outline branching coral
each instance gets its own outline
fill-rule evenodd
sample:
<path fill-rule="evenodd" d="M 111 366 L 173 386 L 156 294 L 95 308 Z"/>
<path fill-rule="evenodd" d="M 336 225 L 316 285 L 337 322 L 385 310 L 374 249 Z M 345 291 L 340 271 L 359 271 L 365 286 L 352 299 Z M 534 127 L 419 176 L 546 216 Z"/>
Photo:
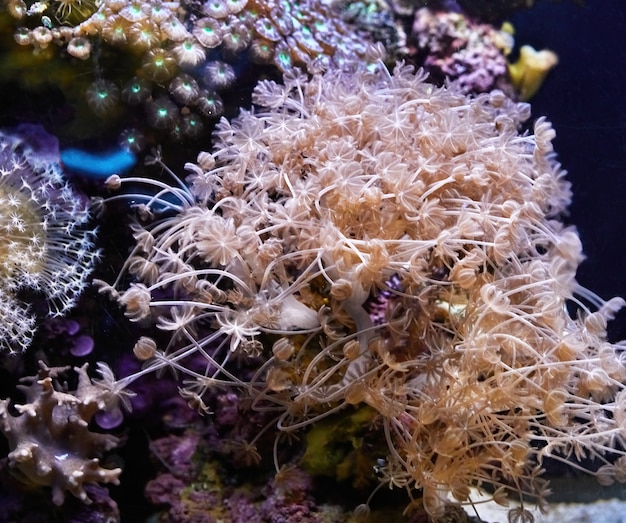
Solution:
<path fill-rule="evenodd" d="M 0 429 L 8 439 L 10 450 L 8 457 L 9 465 L 17 477 L 28 484 L 51 487 L 53 500 L 56 505 L 62 505 L 66 491 L 87 503 L 91 503 L 84 487 L 91 483 L 117 483 L 122 469 L 106 469 L 101 467 L 98 459 L 103 453 L 117 446 L 118 438 L 112 435 L 92 432 L 88 426 L 95 414 L 99 411 L 116 408 L 120 400 L 126 401 L 123 391 L 115 388 L 111 371 L 105 364 L 99 364 L 99 369 L 104 379 L 91 381 L 87 373 L 87 364 L 74 369 L 78 375 L 78 382 L 75 390 L 70 390 L 59 380 L 71 367 L 50 368 L 41 363 L 38 376 L 22 378 L 19 388 L 26 396 L 26 403 L 11 405 L 10 400 L 0 400 Z M 19 414 L 13 414 L 14 408 Z"/>
<path fill-rule="evenodd" d="M 583 256 L 576 230 L 558 221 L 570 200 L 570 190 L 552 149 L 553 129 L 543 117 L 534 122 L 533 133 L 520 130 L 531 114 L 528 104 L 513 102 L 499 91 L 468 98 L 456 85 L 439 88 L 424 82 L 425 74 L 399 64 L 391 74 L 382 65 L 333 70 L 311 77 L 285 74 L 284 85 L 262 81 L 254 92 L 255 109 L 218 125 L 213 153 L 200 153 L 197 164 L 188 164 L 190 188 L 153 182 L 158 192 L 139 208 L 143 215 L 168 211 L 152 224 L 135 228 L 137 244 L 124 269 L 140 281 L 125 289 L 122 278 L 102 288 L 118 299 L 132 321 L 154 320 L 173 340 L 161 350 L 151 339 L 140 340 L 135 354 L 148 361 L 148 368 L 122 381 L 125 385 L 143 373 L 169 366 L 184 374 L 183 394 L 197 406 L 212 387 L 238 387 L 251 396 L 254 408 L 277 412 L 277 428 L 289 433 L 341 412 L 348 405 L 368 405 L 378 413 L 381 436 L 388 442 L 388 455 L 379 471 L 384 484 L 405 489 L 435 519 L 450 501 L 471 505 L 470 487 L 489 487 L 496 502 L 507 504 L 507 493 L 544 502 L 547 492 L 541 465 L 546 455 L 571 463 L 584 458 L 595 458 L 603 483 L 623 478 L 623 458 L 610 462 L 611 453 L 622 455 L 626 446 L 625 388 L 626 370 L 622 348 L 606 341 L 606 323 L 623 303 L 619 298 L 606 302 L 575 283 L 575 271 Z M 258 357 L 258 372 L 250 379 L 239 376 L 231 361 L 246 356 Z M 191 354 L 206 359 L 206 373 L 191 370 L 184 363 Z M 513 521 L 526 520 L 524 508 L 512 514 Z"/>
<path fill-rule="evenodd" d="M 31 289 L 46 295 L 51 315 L 62 315 L 74 306 L 76 298 L 86 286 L 86 281 L 99 254 L 94 245 L 95 231 L 87 228 L 89 217 L 87 200 L 71 189 L 63 179 L 57 151 L 46 151 L 44 146 L 36 150 L 20 135 L 0 132 L 0 347 L 11 352 L 25 349 L 30 343 L 35 329 L 35 320 L 28 308 L 19 298 L 20 290 Z M 33 126 L 23 130 L 31 138 L 44 132 Z"/>

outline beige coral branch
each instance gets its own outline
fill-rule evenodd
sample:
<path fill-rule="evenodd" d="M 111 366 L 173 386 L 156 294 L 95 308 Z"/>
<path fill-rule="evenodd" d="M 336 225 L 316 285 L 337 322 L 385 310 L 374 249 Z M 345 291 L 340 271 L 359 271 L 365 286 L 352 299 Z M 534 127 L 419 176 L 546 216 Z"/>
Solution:
<path fill-rule="evenodd" d="M 59 382 L 59 376 L 67 374 L 71 367 L 60 367 L 50 368 L 41 362 L 38 375 L 22 378 L 18 387 L 26 397 L 26 403 L 12 405 L 9 400 L 0 400 L 0 429 L 8 439 L 10 450 L 8 457 L 9 466 L 16 477 L 27 484 L 52 488 L 53 503 L 62 505 L 67 491 L 87 504 L 91 502 L 83 486 L 90 483 L 119 483 L 120 468 L 108 469 L 101 467 L 99 460 L 103 453 L 117 446 L 120 439 L 113 435 L 92 432 L 88 426 L 95 413 L 102 409 L 117 408 L 117 399 L 111 388 L 92 382 L 87 373 L 87 364 L 73 370 L 78 374 L 78 385 L 75 391 L 66 390 Z M 14 407 L 18 415 L 12 413 Z"/>

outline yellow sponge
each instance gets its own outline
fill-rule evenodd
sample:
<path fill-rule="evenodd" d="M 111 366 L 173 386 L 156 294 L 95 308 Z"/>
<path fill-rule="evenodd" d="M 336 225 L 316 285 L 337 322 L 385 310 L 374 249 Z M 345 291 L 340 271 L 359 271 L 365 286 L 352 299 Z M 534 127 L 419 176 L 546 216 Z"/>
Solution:
<path fill-rule="evenodd" d="M 558 56 L 553 52 L 546 49 L 537 52 L 533 47 L 526 45 L 520 49 L 520 55 L 518 60 L 514 63 L 508 64 L 509 75 L 512 83 L 519 95 L 522 101 L 526 101 L 534 96 L 542 84 L 549 71 L 558 63 Z"/>

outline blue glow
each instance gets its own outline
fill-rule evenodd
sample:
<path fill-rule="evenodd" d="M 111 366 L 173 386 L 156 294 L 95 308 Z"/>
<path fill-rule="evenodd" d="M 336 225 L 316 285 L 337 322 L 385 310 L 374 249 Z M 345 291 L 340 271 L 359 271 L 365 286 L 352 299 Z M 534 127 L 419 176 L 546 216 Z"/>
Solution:
<path fill-rule="evenodd" d="M 133 167 L 137 161 L 135 154 L 124 149 L 115 149 L 107 152 L 99 153 L 95 153 L 73 148 L 69 148 L 62 151 L 60 155 L 62 163 L 68 170 L 86 176 L 94 178 L 106 178 L 113 174 L 121 174 Z"/>

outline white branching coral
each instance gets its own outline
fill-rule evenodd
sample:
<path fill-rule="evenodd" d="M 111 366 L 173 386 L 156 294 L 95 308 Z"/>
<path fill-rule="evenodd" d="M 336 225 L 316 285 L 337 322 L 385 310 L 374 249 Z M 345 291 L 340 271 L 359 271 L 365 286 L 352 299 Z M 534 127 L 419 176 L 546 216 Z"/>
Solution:
<path fill-rule="evenodd" d="M 71 189 L 63 179 L 56 154 L 34 150 L 20 136 L 0 132 L 0 349 L 11 352 L 24 350 L 30 343 L 35 330 L 35 319 L 28 306 L 19 299 L 19 292 L 28 289 L 40 292 L 46 297 L 51 315 L 62 315 L 73 307 L 77 297 L 86 286 L 88 277 L 100 253 L 94 246 L 95 229 L 88 229 L 89 212 L 87 199 Z"/>
<path fill-rule="evenodd" d="M 425 82 L 424 75 L 399 64 L 391 74 L 382 65 L 312 76 L 285 75 L 284 85 L 265 80 L 254 91 L 255 108 L 217 126 L 214 153 L 199 155 L 198 164 L 188 164 L 190 190 L 175 186 L 145 201 L 156 212 L 166 205 L 171 211 L 153 224 L 134 230 L 138 243 L 125 268 L 142 282 L 141 301 L 119 288 L 122 277 L 107 289 L 125 305 L 130 318 L 151 316 L 174 335 L 172 343 L 161 350 L 143 338 L 137 352 L 152 361 L 152 369 L 170 366 L 186 374 L 187 397 L 214 386 L 242 386 L 253 397 L 255 406 L 282 410 L 277 426 L 284 431 L 296 430 L 349 406 L 368 405 L 376 410 L 390 450 L 380 474 L 388 485 L 405 488 L 411 497 L 420 492 L 420 502 L 434 519 L 449 500 L 471 505 L 470 487 L 490 486 L 494 500 L 506 504 L 506 493 L 543 502 L 547 492 L 541 466 L 545 455 L 566 461 L 595 458 L 605 483 L 623 477 L 606 453 L 623 454 L 626 447 L 623 407 L 626 368 L 622 348 L 606 341 L 606 323 L 624 303 L 619 298 L 606 302 L 578 285 L 574 276 L 583 254 L 576 230 L 558 221 L 570 200 L 569 186 L 551 148 L 554 131 L 545 119 L 537 119 L 531 132 L 521 130 L 531 114 L 528 104 L 514 103 L 499 91 L 468 98 L 455 85 L 439 88 Z M 261 356 L 262 365 L 251 380 L 244 384 L 228 364 L 233 354 Z M 185 358 L 193 354 L 208 359 L 206 376 L 185 368 Z"/>
<path fill-rule="evenodd" d="M 87 504 L 91 502 L 83 486 L 90 483 L 117 483 L 121 468 L 107 469 L 100 466 L 98 458 L 105 452 L 117 446 L 119 440 L 115 435 L 92 432 L 88 426 L 96 412 L 117 408 L 119 401 L 126 402 L 125 391 L 111 385 L 114 379 L 109 368 L 103 364 L 98 364 L 103 380 L 91 380 L 87 373 L 87 364 L 73 370 L 79 375 L 76 390 L 69 390 L 60 378 L 67 374 L 71 367 L 48 368 L 42 362 L 37 376 L 21 378 L 19 388 L 27 398 L 25 403 L 12 405 L 9 400 L 0 400 L 0 429 L 8 439 L 10 450 L 8 457 L 9 466 L 18 479 L 30 485 L 51 487 L 53 501 L 57 506 L 63 503 L 67 491 Z"/>

